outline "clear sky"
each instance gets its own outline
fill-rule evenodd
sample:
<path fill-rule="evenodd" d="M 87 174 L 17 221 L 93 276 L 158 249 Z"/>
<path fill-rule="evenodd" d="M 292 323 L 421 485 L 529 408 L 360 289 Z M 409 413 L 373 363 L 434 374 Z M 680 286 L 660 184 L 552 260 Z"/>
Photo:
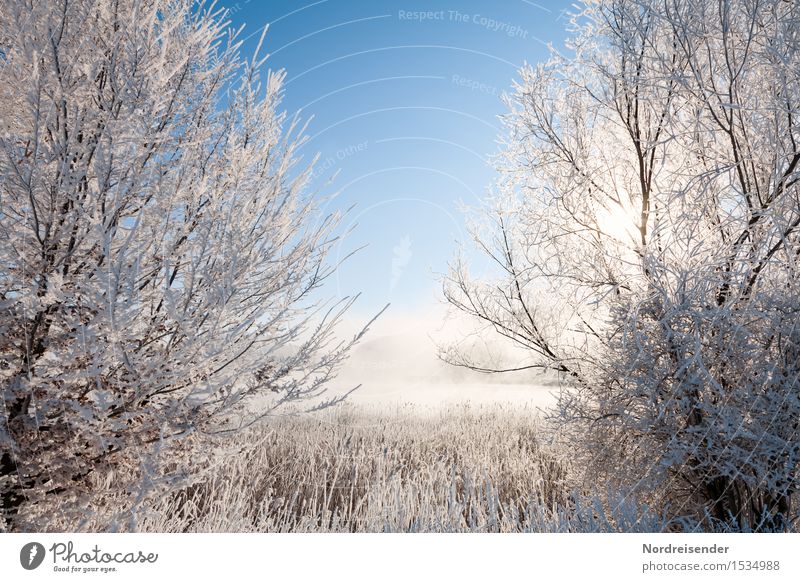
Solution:
<path fill-rule="evenodd" d="M 284 107 L 290 112 L 300 111 L 304 119 L 313 116 L 303 156 L 321 155 L 313 181 L 326 194 L 341 191 L 328 209 L 353 208 L 344 223 L 356 229 L 335 251 L 340 257 L 363 245 L 368 245 L 345 263 L 328 291 L 341 296 L 362 292 L 355 313 L 369 314 L 390 302 L 392 315 L 422 313 L 441 298 L 439 278 L 465 233 L 460 204 L 478 205 L 496 177 L 487 159 L 497 152 L 501 129 L 497 117 L 505 111 L 500 94 L 510 89 L 520 64 L 547 59 L 549 42 L 560 48 L 566 35 L 568 2 L 513 0 L 487 1 L 461 0 L 457 2 L 396 0 L 373 2 L 349 0 L 226 0 L 234 25 L 245 24 L 245 52 L 253 50 L 264 25 L 270 23 L 263 51 L 270 55 L 265 67 L 287 70 Z M 324 186 L 328 178 L 339 172 L 332 186 Z"/>

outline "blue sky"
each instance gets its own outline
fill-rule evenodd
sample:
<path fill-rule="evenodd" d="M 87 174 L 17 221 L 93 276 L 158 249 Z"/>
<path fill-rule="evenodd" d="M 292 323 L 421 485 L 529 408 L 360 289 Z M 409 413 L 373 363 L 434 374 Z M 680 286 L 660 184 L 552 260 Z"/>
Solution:
<path fill-rule="evenodd" d="M 353 207 L 343 224 L 356 228 L 336 249 L 336 255 L 345 256 L 354 249 L 366 245 L 342 266 L 328 291 L 340 296 L 363 292 L 355 312 L 368 314 L 391 302 L 391 313 L 422 313 L 441 298 L 438 274 L 444 271 L 465 231 L 460 205 L 478 205 L 496 176 L 487 159 L 497 152 L 501 129 L 497 117 L 505 111 L 500 95 L 510 88 L 520 64 L 546 60 L 548 42 L 561 47 L 566 34 L 568 2 L 532 2 L 525 0 L 438 2 L 325 0 L 227 0 L 234 26 L 245 24 L 245 54 L 255 48 L 263 25 L 270 23 L 263 50 L 270 55 L 265 67 L 286 69 L 285 110 L 313 118 L 307 132 L 311 139 L 301 152 L 308 158 L 321 154 L 313 180 L 323 195 L 341 191 L 328 210 Z M 338 172 L 335 182 L 327 187 L 325 181 Z"/>

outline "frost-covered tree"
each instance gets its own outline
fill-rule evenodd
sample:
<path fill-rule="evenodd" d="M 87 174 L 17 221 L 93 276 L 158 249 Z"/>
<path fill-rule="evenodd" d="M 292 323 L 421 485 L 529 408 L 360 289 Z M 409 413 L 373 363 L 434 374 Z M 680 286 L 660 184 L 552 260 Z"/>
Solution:
<path fill-rule="evenodd" d="M 782 530 L 796 527 L 800 438 L 800 264 L 800 4 L 783 0 L 599 0 L 586 3 L 575 17 L 569 58 L 558 54 L 543 66 L 524 68 L 509 102 L 508 129 L 499 195 L 474 221 L 474 240 L 494 261 L 500 275 L 493 279 L 471 277 L 466 261 L 455 262 L 444 286 L 449 301 L 524 349 L 529 359 L 505 367 L 554 369 L 570 380 L 560 399 L 558 425 L 583 455 L 589 479 L 605 476 L 664 506 L 674 518 L 691 518 L 703 528 Z M 444 355 L 454 363 L 485 370 L 501 370 L 453 349 Z"/>
<path fill-rule="evenodd" d="M 303 128 L 279 111 L 283 73 L 270 73 L 262 85 L 257 74 L 264 60 L 240 58 L 237 34 L 229 29 L 224 12 L 191 0 L 54 0 L 43 2 L 0 0 L 0 372 L 2 395 L 0 431 L 0 493 L 6 526 L 12 529 L 64 528 L 72 516 L 90 510 L 92 484 L 103 483 L 106 489 L 134 492 L 126 474 L 154 477 L 155 453 L 164 450 L 175 473 L 189 454 L 187 436 L 230 433 L 258 419 L 280 404 L 320 394 L 352 344 L 332 341 L 332 328 L 352 300 L 320 305 L 313 293 L 332 271 L 325 255 L 335 241 L 336 215 L 323 215 L 306 187 L 310 171 L 297 164 Z"/>

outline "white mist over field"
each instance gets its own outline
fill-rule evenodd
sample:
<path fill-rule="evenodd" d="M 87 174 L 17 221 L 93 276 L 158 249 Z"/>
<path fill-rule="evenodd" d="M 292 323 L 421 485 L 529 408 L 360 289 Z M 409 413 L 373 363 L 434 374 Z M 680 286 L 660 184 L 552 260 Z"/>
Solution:
<path fill-rule="evenodd" d="M 432 309 L 423 315 L 383 314 L 372 326 L 361 342 L 357 345 L 327 394 L 339 394 L 360 385 L 347 399 L 354 404 L 382 406 L 409 404 L 435 408 L 463 403 L 480 404 L 511 403 L 536 408 L 551 407 L 555 402 L 558 391 L 557 379 L 534 370 L 499 374 L 485 374 L 450 365 L 439 359 L 437 346 L 447 343 L 462 332 L 467 323 L 448 315 L 444 309 Z M 498 352 L 499 347 L 474 341 L 473 348 L 498 363 L 508 361 L 511 354 Z M 355 329 L 357 324 L 350 322 L 345 326 L 347 333 Z"/>

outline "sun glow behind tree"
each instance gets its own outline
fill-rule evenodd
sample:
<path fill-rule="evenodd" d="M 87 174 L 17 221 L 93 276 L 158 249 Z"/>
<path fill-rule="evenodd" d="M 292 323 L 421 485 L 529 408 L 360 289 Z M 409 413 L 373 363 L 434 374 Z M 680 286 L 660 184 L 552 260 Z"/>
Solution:
<path fill-rule="evenodd" d="M 591 480 L 600 475 L 669 510 L 674 518 L 696 520 L 702 527 L 768 530 L 790 528 L 798 489 L 800 370 L 798 362 L 800 295 L 796 263 L 800 250 L 800 159 L 798 119 L 800 112 L 800 15 L 797 2 L 732 0 L 712 4 L 690 1 L 611 0 L 586 3 L 574 17 L 573 58 L 556 55 L 545 65 L 525 67 L 510 99 L 500 192 L 473 231 L 474 240 L 502 269 L 496 280 L 475 280 L 464 261 L 455 261 L 445 286 L 449 301 L 529 353 L 524 368 L 557 370 L 571 381 L 553 421 L 582 456 Z M 486 366 L 455 350 L 447 354 L 454 363 L 482 370 Z"/>

